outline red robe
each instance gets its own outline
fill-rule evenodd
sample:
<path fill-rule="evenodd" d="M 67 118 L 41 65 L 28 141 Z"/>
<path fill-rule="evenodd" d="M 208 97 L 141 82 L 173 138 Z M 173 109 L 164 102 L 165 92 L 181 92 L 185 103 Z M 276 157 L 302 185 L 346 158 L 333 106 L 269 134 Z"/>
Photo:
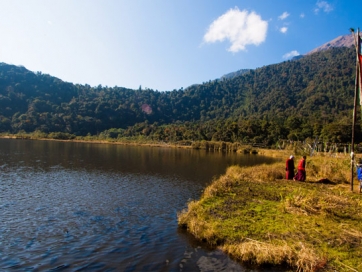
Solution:
<path fill-rule="evenodd" d="M 286 165 L 286 179 L 291 180 L 293 179 L 294 175 L 294 160 L 289 158 L 288 160 L 287 158 Z"/>
<path fill-rule="evenodd" d="M 305 159 L 301 159 L 298 164 L 298 169 L 297 173 L 294 177 L 295 180 L 301 181 L 305 181 L 306 179 L 306 175 L 305 166 L 306 162 Z"/>

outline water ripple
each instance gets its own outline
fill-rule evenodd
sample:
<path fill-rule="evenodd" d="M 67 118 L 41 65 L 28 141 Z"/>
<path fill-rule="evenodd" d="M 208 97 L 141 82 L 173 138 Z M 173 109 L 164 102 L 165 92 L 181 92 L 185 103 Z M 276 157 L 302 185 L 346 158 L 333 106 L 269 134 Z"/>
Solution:
<path fill-rule="evenodd" d="M 0 270 L 39 271 L 193 271 L 197 270 L 204 271 L 242 271 L 240 266 L 221 253 L 203 248 L 197 248 L 197 242 L 190 242 L 190 237 L 178 231 L 176 213 L 184 208 L 189 198 L 197 198 L 214 172 L 206 173 L 202 179 L 193 167 L 214 170 L 225 162 L 225 158 L 219 158 L 212 168 L 209 161 L 203 162 L 197 153 L 190 154 L 175 150 L 142 149 L 109 145 L 75 145 L 55 142 L 25 141 L 4 141 L 0 138 L 0 178 L 1 182 L 0 199 Z"/>

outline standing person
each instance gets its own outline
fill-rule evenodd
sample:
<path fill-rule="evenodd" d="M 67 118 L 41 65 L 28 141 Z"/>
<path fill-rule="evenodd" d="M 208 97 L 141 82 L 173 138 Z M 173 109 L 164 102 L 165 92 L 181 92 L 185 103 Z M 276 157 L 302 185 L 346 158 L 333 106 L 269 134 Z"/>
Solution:
<path fill-rule="evenodd" d="M 293 180 L 304 181 L 306 180 L 306 173 L 305 169 L 306 163 L 306 156 L 303 156 L 301 160 L 299 161 L 297 169 L 297 173 L 294 177 Z"/>
<path fill-rule="evenodd" d="M 359 185 L 359 191 L 361 194 L 362 190 L 362 159 L 359 159 L 359 160 L 356 166 L 357 170 L 357 178 L 360 184 Z"/>
<path fill-rule="evenodd" d="M 295 170 L 294 161 L 294 157 L 292 154 L 286 161 L 286 179 L 288 180 L 292 180 L 294 176 L 294 168 Z"/>

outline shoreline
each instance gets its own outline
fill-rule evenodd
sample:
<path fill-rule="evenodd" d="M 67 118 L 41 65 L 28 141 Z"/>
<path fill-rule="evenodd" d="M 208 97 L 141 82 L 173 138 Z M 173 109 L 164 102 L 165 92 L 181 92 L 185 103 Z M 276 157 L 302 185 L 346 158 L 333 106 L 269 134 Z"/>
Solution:
<path fill-rule="evenodd" d="M 276 149 L 264 147 L 255 147 L 249 144 L 234 143 L 228 142 L 206 141 L 181 141 L 176 143 L 144 141 L 131 140 L 127 139 L 118 141 L 114 140 L 82 139 L 60 139 L 43 137 L 28 135 L 23 136 L 21 135 L 0 135 L 0 139 L 32 140 L 53 141 L 98 144 L 124 145 L 137 146 L 157 147 L 162 148 L 172 148 L 187 149 L 204 150 L 214 152 L 236 153 L 241 154 L 255 154 L 283 159 L 287 158 L 292 154 L 297 155 L 296 150 L 292 145 L 283 149 Z M 335 157 L 343 159 L 346 158 L 350 158 L 349 154 L 341 152 L 314 152 L 313 156 Z M 357 160 L 360 156 L 356 154 L 355 160 Z"/>
<path fill-rule="evenodd" d="M 216 152 L 236 153 L 253 154 L 258 154 L 260 149 L 261 148 L 254 148 L 249 145 L 236 143 L 227 142 L 207 141 L 182 141 L 174 143 L 145 141 L 129 140 L 128 139 L 116 141 L 117 140 L 109 140 L 87 139 L 62 139 L 50 138 L 28 135 L 23 136 L 21 135 L 0 135 L 0 138 L 6 139 L 31 140 L 54 141 L 67 142 L 80 143 L 103 144 L 121 145 L 140 146 L 167 148 L 191 149 L 200 150 L 204 150 Z"/>
<path fill-rule="evenodd" d="M 134 142 L 118 141 L 96 140 L 91 140 L 69 139 L 60 139 L 46 138 L 30 137 L 8 136 L 0 136 L 0 138 L 5 139 L 27 140 L 32 140 L 51 141 L 68 142 L 81 143 L 102 144 L 122 145 L 143 146 L 158 147 L 179 148 L 192 149 L 192 146 L 185 146 L 173 144 L 163 143 L 140 143 Z"/>

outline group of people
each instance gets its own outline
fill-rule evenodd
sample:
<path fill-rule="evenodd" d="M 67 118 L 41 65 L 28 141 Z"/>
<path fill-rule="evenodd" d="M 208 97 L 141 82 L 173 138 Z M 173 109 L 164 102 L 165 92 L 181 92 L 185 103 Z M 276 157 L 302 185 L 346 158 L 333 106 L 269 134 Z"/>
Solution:
<path fill-rule="evenodd" d="M 305 181 L 306 179 L 306 169 L 305 171 L 306 163 L 306 156 L 302 156 L 302 157 L 298 164 L 297 168 L 297 172 L 295 175 L 294 156 L 292 155 L 287 159 L 286 164 L 286 179 L 290 180 Z"/>

